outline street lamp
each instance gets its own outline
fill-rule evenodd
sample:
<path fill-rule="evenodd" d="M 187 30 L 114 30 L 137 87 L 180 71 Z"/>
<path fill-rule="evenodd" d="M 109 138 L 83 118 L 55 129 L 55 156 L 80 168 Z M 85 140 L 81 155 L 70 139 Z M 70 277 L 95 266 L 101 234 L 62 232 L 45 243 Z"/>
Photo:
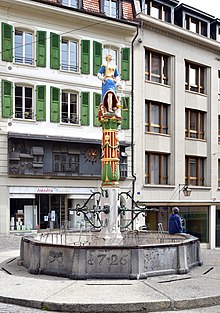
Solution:
<path fill-rule="evenodd" d="M 180 187 L 183 185 L 179 184 L 179 201 L 180 199 L 180 192 L 183 191 L 184 196 L 188 197 L 189 196 L 191 195 L 191 191 L 192 191 L 189 187 L 188 185 L 184 184 L 182 188 Z"/>

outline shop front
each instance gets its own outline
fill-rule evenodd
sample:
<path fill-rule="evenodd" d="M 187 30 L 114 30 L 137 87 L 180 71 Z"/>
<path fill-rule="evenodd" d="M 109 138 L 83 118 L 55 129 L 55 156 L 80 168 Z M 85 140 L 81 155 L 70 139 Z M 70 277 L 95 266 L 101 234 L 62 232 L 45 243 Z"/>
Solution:
<path fill-rule="evenodd" d="M 10 187 L 10 231 L 20 232 L 49 229 L 49 230 L 64 229 L 73 229 L 86 228 L 87 226 L 82 215 L 78 216 L 72 209 L 76 207 L 77 204 L 82 205 L 88 198 L 91 194 L 91 189 L 83 188 L 75 188 L 33 187 Z"/>
<path fill-rule="evenodd" d="M 180 216 L 182 219 L 183 232 L 188 233 L 195 236 L 200 239 L 201 243 L 209 243 L 209 206 L 183 206 L 179 207 L 180 211 Z M 164 231 L 168 231 L 169 216 L 172 212 L 172 207 L 155 207 L 159 210 L 155 212 L 150 211 L 146 214 L 145 221 L 148 230 L 158 230 L 158 223 L 162 223 Z M 220 213 L 219 215 L 219 226 L 220 224 Z"/>

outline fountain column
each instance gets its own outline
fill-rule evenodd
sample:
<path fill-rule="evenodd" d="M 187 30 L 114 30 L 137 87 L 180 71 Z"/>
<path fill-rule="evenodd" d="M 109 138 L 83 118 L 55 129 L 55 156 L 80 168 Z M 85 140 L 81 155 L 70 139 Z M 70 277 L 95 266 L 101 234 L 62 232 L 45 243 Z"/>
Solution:
<path fill-rule="evenodd" d="M 119 160 L 120 153 L 119 149 L 118 132 L 118 127 L 121 123 L 121 117 L 117 116 L 116 114 L 108 112 L 102 116 L 100 120 L 102 128 L 102 170 L 102 187 L 103 193 L 101 201 L 101 206 L 109 206 L 110 212 L 109 214 L 102 213 L 102 221 L 106 227 L 102 227 L 100 235 L 104 239 L 106 244 L 119 244 L 122 238 L 120 230 L 120 226 L 118 213 L 119 201 L 118 197 L 119 191 L 119 183 L 120 173 L 119 166 L 120 158 Z"/>

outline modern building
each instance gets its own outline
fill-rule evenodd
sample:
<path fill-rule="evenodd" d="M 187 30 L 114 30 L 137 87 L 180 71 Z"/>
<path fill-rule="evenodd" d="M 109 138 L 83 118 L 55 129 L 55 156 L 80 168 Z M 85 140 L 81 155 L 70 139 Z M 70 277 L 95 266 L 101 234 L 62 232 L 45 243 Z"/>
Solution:
<path fill-rule="evenodd" d="M 0 234 L 38 229 L 58 229 L 62 228 L 81 229 L 87 227 L 83 216 L 78 216 L 70 209 L 84 204 L 92 192 L 101 190 L 101 145 L 102 131 L 97 118 L 99 105 L 101 101 L 101 83 L 96 76 L 107 52 L 111 53 L 120 73 L 124 89 L 121 99 L 124 105 L 121 111 L 123 119 L 119 132 L 121 168 L 120 188 L 126 192 L 132 189 L 130 112 L 132 85 L 131 56 L 132 42 L 137 30 L 133 17 L 133 5 L 131 0 L 108 1 L 88 0 L 13 0 L 1 0 L 0 7 L 1 25 L 0 70 L 1 90 L 0 118 Z M 93 206 L 96 202 L 95 198 L 90 201 L 89 205 Z"/>
<path fill-rule="evenodd" d="M 134 129 L 135 147 L 134 164 L 136 180 L 135 185 L 135 198 L 149 207 L 158 209 L 157 213 L 148 213 L 146 217 L 139 220 L 139 225 L 147 224 L 148 229 L 157 229 L 158 223 L 162 223 L 166 231 L 168 227 L 168 218 L 172 207 L 178 206 L 183 220 L 184 230 L 199 237 L 204 247 L 214 248 L 220 246 L 220 114 L 220 36 L 220 22 L 215 17 L 174 0 L 165 1 L 161 0 L 134 1 L 138 19 L 140 24 L 138 37 L 134 47 Z"/>

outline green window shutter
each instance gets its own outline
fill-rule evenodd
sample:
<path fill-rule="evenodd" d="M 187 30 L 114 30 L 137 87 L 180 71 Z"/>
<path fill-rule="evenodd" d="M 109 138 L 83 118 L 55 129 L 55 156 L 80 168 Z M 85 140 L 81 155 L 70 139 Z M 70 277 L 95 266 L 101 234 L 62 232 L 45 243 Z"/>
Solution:
<path fill-rule="evenodd" d="M 130 125 L 129 121 L 130 113 L 129 115 L 130 109 L 130 98 L 128 97 L 122 97 L 122 101 L 123 107 L 121 111 L 121 115 L 122 119 L 121 129 L 129 129 Z"/>
<path fill-rule="evenodd" d="M 60 36 L 54 33 L 50 33 L 50 68 L 53 69 L 60 69 Z"/>
<path fill-rule="evenodd" d="M 130 78 L 130 48 L 123 48 L 121 52 L 121 79 L 124 80 L 129 80 Z"/>
<path fill-rule="evenodd" d="M 99 128 L 100 124 L 98 120 L 98 108 L 101 102 L 101 94 L 95 93 L 93 95 L 93 124 L 94 126 L 98 126 Z"/>
<path fill-rule="evenodd" d="M 2 22 L 2 60 L 5 61 L 12 62 L 13 60 L 13 27 L 10 25 Z"/>
<path fill-rule="evenodd" d="M 50 90 L 50 121 L 53 122 L 57 122 L 57 124 L 60 120 L 60 89 L 53 87 L 51 87 Z"/>
<path fill-rule="evenodd" d="M 13 114 L 13 91 L 12 82 L 6 81 L 7 80 L 2 80 L 2 113 L 2 117 L 9 118 L 11 118 Z"/>
<path fill-rule="evenodd" d="M 81 125 L 83 125 L 87 126 L 91 123 L 89 123 L 90 119 L 90 93 L 88 92 L 82 92 L 81 95 Z"/>
<path fill-rule="evenodd" d="M 36 57 L 37 55 L 36 65 L 39 67 L 46 67 L 46 31 L 37 31 L 36 36 Z"/>
<path fill-rule="evenodd" d="M 93 75 L 97 75 L 98 72 L 102 63 L 102 44 L 98 42 L 95 42 L 94 40 L 93 45 Z"/>
<path fill-rule="evenodd" d="M 90 74 L 90 41 L 88 40 L 82 40 L 81 43 L 81 73 L 84 74 Z"/>
<path fill-rule="evenodd" d="M 41 121 L 46 121 L 46 86 L 36 86 L 36 120 Z"/>

